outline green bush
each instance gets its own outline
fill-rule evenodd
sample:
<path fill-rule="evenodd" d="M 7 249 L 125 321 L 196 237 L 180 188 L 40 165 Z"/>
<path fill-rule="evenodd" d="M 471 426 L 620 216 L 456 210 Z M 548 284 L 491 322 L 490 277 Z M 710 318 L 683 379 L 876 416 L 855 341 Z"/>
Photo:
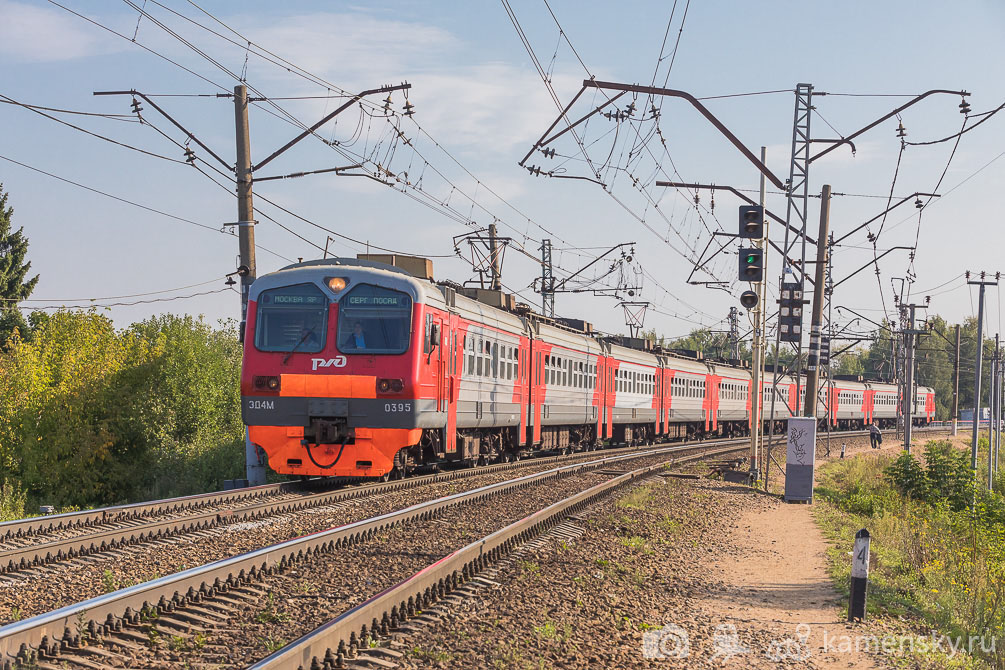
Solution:
<path fill-rule="evenodd" d="M 0 485 L 0 522 L 14 520 L 24 517 L 24 510 L 26 495 L 19 483 L 10 481 L 6 479 Z"/>
<path fill-rule="evenodd" d="M 849 563 L 846 556 L 851 536 L 862 527 L 868 528 L 872 537 L 869 608 L 872 615 L 886 613 L 897 617 L 910 616 L 913 622 L 921 622 L 951 636 L 985 635 L 999 640 L 1005 633 L 1005 496 L 976 485 L 968 450 L 955 449 L 949 442 L 929 442 L 924 449 L 923 462 L 904 453 L 896 459 L 862 458 L 827 463 L 819 472 L 819 494 L 824 503 L 818 511 L 818 520 L 836 544 L 829 553 L 834 577 L 840 587 L 847 587 Z M 973 667 L 1005 668 L 1005 655 L 999 650 L 987 654 L 978 650 Z M 922 667 L 947 667 L 942 665 L 926 665 Z M 977 471 L 987 471 L 984 463 Z"/>
<path fill-rule="evenodd" d="M 931 441 L 925 446 L 924 455 L 925 464 L 924 468 L 914 456 L 904 452 L 883 473 L 893 484 L 902 495 L 932 504 L 946 503 L 955 512 L 969 507 L 973 499 L 974 491 L 974 478 L 969 457 L 967 453 L 953 447 L 950 442 Z"/>
<path fill-rule="evenodd" d="M 62 506 L 88 506 L 191 493 L 217 488 L 220 479 L 238 476 L 243 468 L 243 428 L 241 424 L 239 386 L 241 351 L 233 322 L 214 329 L 198 318 L 171 316 L 155 317 L 118 332 L 108 318 L 93 312 L 60 312 L 33 321 L 30 341 L 14 335 L 6 353 L 0 354 L 0 475 L 22 482 L 31 500 Z"/>

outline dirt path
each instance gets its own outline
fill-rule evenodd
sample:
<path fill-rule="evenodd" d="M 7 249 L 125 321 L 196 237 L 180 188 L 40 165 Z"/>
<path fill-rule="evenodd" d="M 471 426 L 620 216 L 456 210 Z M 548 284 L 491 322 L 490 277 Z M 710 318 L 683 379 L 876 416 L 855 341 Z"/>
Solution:
<path fill-rule="evenodd" d="M 809 505 L 786 504 L 772 500 L 768 505 L 743 513 L 733 530 L 733 551 L 715 561 L 711 568 L 722 586 L 697 604 L 697 609 L 720 626 L 734 626 L 741 645 L 748 631 L 768 632 L 777 643 L 758 651 L 762 661 L 796 662 L 797 667 L 874 669 L 879 667 L 864 653 L 838 651 L 837 642 L 856 632 L 845 623 L 839 611 L 840 599 L 829 578 L 825 561 L 827 544 L 814 522 Z M 725 636 L 732 630 L 721 627 L 724 643 L 720 657 L 724 666 L 752 666 L 749 654 L 739 654 L 730 659 Z"/>
<path fill-rule="evenodd" d="M 696 608 L 720 633 L 713 646 L 720 667 L 776 667 L 780 664 L 823 669 L 852 668 L 859 670 L 877 670 L 881 667 L 872 656 L 862 651 L 856 652 L 848 642 L 857 636 L 869 634 L 868 626 L 851 626 L 846 622 L 841 599 L 829 577 L 826 560 L 828 544 L 814 521 L 812 505 L 786 504 L 766 494 L 758 505 L 751 505 L 740 515 L 729 538 L 730 550 L 716 555 L 711 567 L 717 587 L 696 603 Z M 903 446 L 887 435 L 880 450 L 869 449 L 867 440 L 848 440 L 847 458 L 897 454 Z M 765 634 L 778 643 L 745 651 L 744 639 L 763 638 Z M 919 449 L 928 436 L 921 435 L 915 442 Z M 828 460 L 818 457 L 817 466 Z M 840 442 L 833 457 L 840 453 Z"/>

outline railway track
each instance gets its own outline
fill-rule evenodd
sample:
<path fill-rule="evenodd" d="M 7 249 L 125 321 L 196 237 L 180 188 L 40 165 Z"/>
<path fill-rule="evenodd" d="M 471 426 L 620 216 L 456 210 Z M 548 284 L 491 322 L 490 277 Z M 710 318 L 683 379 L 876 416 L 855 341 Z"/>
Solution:
<path fill-rule="evenodd" d="M 0 628 L 0 668 L 8 669 L 26 661 L 41 667 L 61 667 L 63 662 L 89 667 L 134 667 L 113 661 L 131 653 L 141 653 L 152 644 L 138 631 L 155 619 L 158 625 L 178 634 L 170 637 L 181 649 L 205 643 L 206 631 L 217 627 L 215 620 L 235 610 L 258 606 L 273 593 L 264 583 L 278 575 L 298 574 L 313 563 L 365 547 L 377 537 L 419 522 L 428 525 L 409 540 L 418 548 L 426 538 L 443 534 L 442 517 L 450 512 L 457 515 L 453 522 L 462 526 L 464 542 L 477 535 L 463 523 L 476 516 L 458 509 L 509 492 L 536 485 L 541 490 L 532 496 L 534 509 L 509 521 L 538 518 L 541 501 L 559 491 L 561 478 L 599 476 L 609 478 L 595 485 L 621 486 L 626 475 L 608 466 L 652 457 L 660 460 L 641 469 L 657 467 L 669 459 L 679 463 L 745 449 L 746 439 L 682 445 L 614 455 L 584 463 L 575 463 L 433 500 L 222 560 L 108 594 Z M 460 551 L 454 560 L 453 548 L 462 542 L 417 556 L 448 556 L 450 566 L 470 554 L 470 547 Z M 405 618 L 400 607 L 378 617 L 378 631 Z M 392 578 L 387 584 L 407 583 L 413 586 L 412 576 L 430 577 L 419 565 L 414 572 Z M 353 640 L 351 636 L 341 643 L 343 656 L 350 654 Z M 339 654 L 339 644 L 324 649 L 332 660 Z M 353 574 L 353 583 L 368 579 L 365 575 Z M 343 605 L 352 594 L 347 591 L 337 602 Z M 214 652 L 221 655 L 234 645 L 226 645 Z M 315 639 L 305 649 L 320 649 Z M 328 580 L 333 573 L 329 570 L 319 577 Z M 490 506 L 478 506 L 479 516 Z M 355 635 L 356 646 L 360 646 L 361 635 Z M 512 548 L 512 543 L 491 546 Z M 347 625 L 343 622 L 334 627 L 341 630 Z M 308 594 L 292 594 L 293 600 Z M 462 581 L 471 576 L 461 571 Z M 634 470 L 630 480 L 641 476 Z M 58 664 L 48 661 L 59 655 Z"/>
<path fill-rule="evenodd" d="M 188 535 L 203 535 L 221 527 L 241 523 L 256 523 L 265 519 L 339 505 L 350 501 L 433 484 L 517 469 L 541 467 L 560 462 L 570 463 L 592 458 L 588 453 L 571 456 L 542 457 L 513 463 L 505 463 L 418 476 L 396 481 L 349 486 L 332 490 L 324 480 L 284 483 L 42 517 L 19 520 L 0 524 L 0 583 L 15 581 L 45 566 L 108 553 L 114 556 L 124 549 L 150 543 L 164 545 L 166 541 Z M 696 443 L 702 445 L 728 444 L 739 440 L 716 440 Z M 637 451 L 630 447 L 605 452 L 612 455 Z M 844 432 L 847 437 L 859 432 Z"/>
<path fill-rule="evenodd" d="M 121 550 L 146 543 L 158 543 L 189 534 L 198 534 L 227 525 L 258 522 L 271 517 L 286 515 L 429 485 L 497 473 L 561 463 L 572 463 L 593 458 L 590 452 L 571 456 L 552 456 L 416 476 L 401 480 L 349 486 L 331 490 L 320 480 L 269 485 L 247 489 L 214 493 L 8 522 L 0 525 L 0 583 L 18 578 L 23 573 L 49 565 Z M 639 448 L 620 448 L 603 452 L 612 455 L 637 452 Z M 726 444 L 730 439 L 695 443 L 699 445 Z"/>
<path fill-rule="evenodd" d="M 142 628 L 154 620 L 160 631 L 176 631 L 179 645 L 198 645 L 198 636 L 224 613 L 259 608 L 278 579 L 313 570 L 329 589 L 341 571 L 350 584 L 356 584 L 357 600 L 363 601 L 368 594 L 359 594 L 358 584 L 370 571 L 369 563 L 359 562 L 349 575 L 344 564 L 357 552 L 372 551 L 374 556 L 386 555 L 389 547 L 378 540 L 388 533 L 408 533 L 407 543 L 400 546 L 405 552 L 393 555 L 383 575 L 392 584 L 413 573 L 407 570 L 432 557 L 447 554 L 491 522 L 503 526 L 533 514 L 550 500 L 557 501 L 604 480 L 626 480 L 610 468 L 641 461 L 652 469 L 687 458 L 701 458 L 744 449 L 735 440 L 732 446 L 682 446 L 658 448 L 567 465 L 448 496 L 188 570 L 73 605 L 0 628 L 0 666 L 5 670 L 22 665 L 41 668 L 70 666 L 101 667 L 162 667 L 142 653 L 151 646 Z M 334 600 L 336 608 L 351 602 L 351 594 L 344 593 Z M 380 589 L 374 574 L 368 588 Z M 129 654 L 138 654 L 146 660 L 138 664 Z M 471 506 L 477 507 L 478 515 L 471 514 Z M 217 654 L 234 647 L 226 645 Z"/>

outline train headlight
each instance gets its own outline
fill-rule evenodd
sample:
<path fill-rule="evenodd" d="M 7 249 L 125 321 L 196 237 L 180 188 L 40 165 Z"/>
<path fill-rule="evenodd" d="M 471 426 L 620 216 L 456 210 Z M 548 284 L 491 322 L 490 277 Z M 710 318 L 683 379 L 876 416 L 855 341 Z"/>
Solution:
<path fill-rule="evenodd" d="M 348 284 L 349 279 L 342 277 L 330 277 L 326 278 L 326 282 L 331 291 L 338 293 L 345 289 Z"/>
<path fill-rule="evenodd" d="M 280 377 L 276 376 L 255 376 L 253 379 L 253 384 L 256 390 L 266 391 L 271 391 L 275 392 L 280 390 Z"/>
<path fill-rule="evenodd" d="M 403 391 L 404 387 L 403 381 L 400 379 L 395 379 L 381 378 L 376 381 L 377 391 L 381 393 L 398 393 Z"/>

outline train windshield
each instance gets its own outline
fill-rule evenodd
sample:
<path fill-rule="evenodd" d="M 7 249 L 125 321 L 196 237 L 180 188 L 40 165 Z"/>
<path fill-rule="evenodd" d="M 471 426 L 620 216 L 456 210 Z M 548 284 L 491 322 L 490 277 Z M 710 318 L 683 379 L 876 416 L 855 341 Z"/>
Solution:
<path fill-rule="evenodd" d="M 337 344 L 340 351 L 349 354 L 401 354 L 408 349 L 411 327 L 412 300 L 408 295 L 394 290 L 367 284 L 358 284 L 340 299 Z"/>
<path fill-rule="evenodd" d="M 255 346 L 262 351 L 319 353 L 324 347 L 325 342 L 328 299 L 316 285 L 307 283 L 263 291 L 258 297 L 255 339 Z"/>

